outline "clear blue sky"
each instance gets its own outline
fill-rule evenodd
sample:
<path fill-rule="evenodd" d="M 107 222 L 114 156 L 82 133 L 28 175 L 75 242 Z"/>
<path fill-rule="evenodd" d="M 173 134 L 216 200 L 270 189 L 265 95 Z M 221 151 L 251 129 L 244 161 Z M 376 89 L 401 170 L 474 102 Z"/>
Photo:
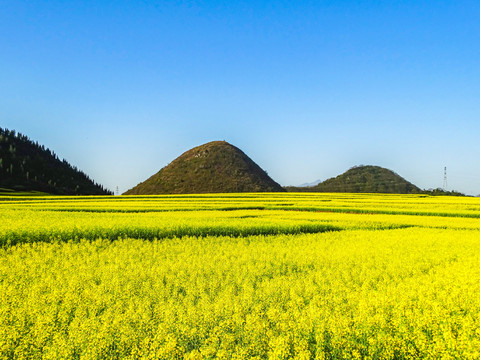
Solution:
<path fill-rule="evenodd" d="M 47 1 L 0 0 L 0 126 L 16 130 L 45 145 L 113 191 L 117 185 L 122 192 L 142 181 L 190 148 L 212 140 L 225 140 L 239 147 L 282 185 L 294 185 L 335 176 L 355 165 L 370 164 L 390 168 L 422 188 L 434 188 L 443 186 L 443 167 L 448 168 L 448 188 L 476 195 L 480 192 L 480 2 L 458 0 L 350 1 Z"/>

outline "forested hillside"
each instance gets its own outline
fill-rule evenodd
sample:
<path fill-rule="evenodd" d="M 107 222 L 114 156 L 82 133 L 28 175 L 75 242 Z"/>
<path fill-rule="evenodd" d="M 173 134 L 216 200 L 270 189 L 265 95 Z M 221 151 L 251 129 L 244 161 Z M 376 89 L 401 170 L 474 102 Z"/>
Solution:
<path fill-rule="evenodd" d="M 355 166 L 337 177 L 328 179 L 315 186 L 309 187 L 287 187 L 288 191 L 319 192 L 337 192 L 360 193 L 387 193 L 414 194 L 422 192 L 419 188 L 392 171 L 378 166 Z"/>
<path fill-rule="evenodd" d="M 52 194 L 67 195 L 111 195 L 113 193 L 93 181 L 84 173 L 68 163 L 66 160 L 60 160 L 56 154 L 44 146 L 32 141 L 26 136 L 11 130 L 0 128 L 0 187 L 21 191 L 40 191 Z"/>

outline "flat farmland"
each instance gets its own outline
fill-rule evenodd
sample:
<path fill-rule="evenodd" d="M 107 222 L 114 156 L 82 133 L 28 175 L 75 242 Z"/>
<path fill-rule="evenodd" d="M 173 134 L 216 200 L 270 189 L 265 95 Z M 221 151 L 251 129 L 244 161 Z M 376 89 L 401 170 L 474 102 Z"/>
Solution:
<path fill-rule="evenodd" d="M 421 195 L 326 194 L 313 193 L 255 193 L 202 195 L 93 197 L 0 197 L 0 358 L 11 359 L 422 359 L 479 359 L 480 352 L 480 199 L 465 197 L 434 197 Z"/>

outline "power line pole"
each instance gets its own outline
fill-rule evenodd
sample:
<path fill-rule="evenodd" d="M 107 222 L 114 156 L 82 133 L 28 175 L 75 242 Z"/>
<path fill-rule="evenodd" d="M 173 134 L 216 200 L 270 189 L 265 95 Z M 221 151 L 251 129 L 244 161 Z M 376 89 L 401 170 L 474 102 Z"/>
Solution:
<path fill-rule="evenodd" d="M 443 190 L 447 191 L 447 167 L 444 167 L 444 177 L 443 186 Z"/>

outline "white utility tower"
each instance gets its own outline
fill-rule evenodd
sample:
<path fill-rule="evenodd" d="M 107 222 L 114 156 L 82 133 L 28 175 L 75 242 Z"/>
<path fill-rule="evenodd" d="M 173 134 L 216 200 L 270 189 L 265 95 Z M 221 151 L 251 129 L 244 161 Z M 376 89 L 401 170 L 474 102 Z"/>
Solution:
<path fill-rule="evenodd" d="M 447 167 L 444 167 L 444 175 L 443 186 L 443 190 L 447 191 Z"/>

